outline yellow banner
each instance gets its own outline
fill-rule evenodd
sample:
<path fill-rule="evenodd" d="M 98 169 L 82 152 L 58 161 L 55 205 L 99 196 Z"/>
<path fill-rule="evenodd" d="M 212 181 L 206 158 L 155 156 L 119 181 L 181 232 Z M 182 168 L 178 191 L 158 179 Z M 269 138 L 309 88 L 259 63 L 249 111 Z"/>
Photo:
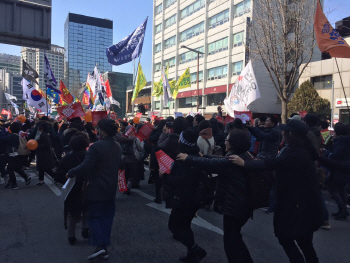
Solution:
<path fill-rule="evenodd" d="M 186 70 L 180 77 L 176 83 L 172 94 L 174 99 L 176 99 L 177 98 L 178 90 L 183 89 L 189 87 L 191 87 L 191 80 L 190 71 L 188 67 Z"/>
<path fill-rule="evenodd" d="M 139 93 L 146 85 L 147 81 L 145 76 L 142 70 L 141 64 L 139 62 L 138 68 L 138 72 L 137 76 L 136 85 L 135 89 L 133 93 L 132 102 L 133 102 L 136 97 L 137 97 Z"/>
<path fill-rule="evenodd" d="M 163 78 L 161 77 L 159 81 L 154 84 L 152 96 L 160 97 L 158 96 L 163 95 Z M 168 75 L 169 65 L 168 65 L 165 71 L 165 74 L 168 79 Z M 170 85 L 170 82 L 169 83 Z"/>

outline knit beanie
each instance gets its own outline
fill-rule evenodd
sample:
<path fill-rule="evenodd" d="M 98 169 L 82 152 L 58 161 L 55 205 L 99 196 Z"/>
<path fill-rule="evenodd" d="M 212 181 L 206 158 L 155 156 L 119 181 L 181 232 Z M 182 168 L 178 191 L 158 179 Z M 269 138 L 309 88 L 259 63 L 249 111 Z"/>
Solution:
<path fill-rule="evenodd" d="M 191 147 L 197 146 L 196 145 L 198 137 L 193 131 L 189 130 L 184 130 L 180 135 L 180 141 L 181 143 Z"/>

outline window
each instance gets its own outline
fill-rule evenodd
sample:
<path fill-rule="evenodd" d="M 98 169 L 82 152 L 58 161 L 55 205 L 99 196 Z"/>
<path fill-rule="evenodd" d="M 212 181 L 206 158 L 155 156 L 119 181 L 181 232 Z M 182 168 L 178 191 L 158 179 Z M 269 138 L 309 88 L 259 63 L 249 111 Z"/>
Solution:
<path fill-rule="evenodd" d="M 161 12 L 162 14 L 162 4 L 161 4 L 157 6 L 156 9 L 156 15 L 160 14 Z"/>
<path fill-rule="evenodd" d="M 232 64 L 232 75 L 240 75 L 241 71 L 242 71 L 243 61 L 238 61 L 240 62 L 236 62 Z"/>
<path fill-rule="evenodd" d="M 316 90 L 317 89 L 331 89 L 332 87 L 332 75 L 324 75 L 326 76 L 313 77 L 311 80 Z"/>
<path fill-rule="evenodd" d="M 197 53 L 192 51 L 189 51 L 185 53 L 179 55 L 180 62 L 178 63 L 183 64 L 197 59 Z M 203 52 L 204 48 L 205 47 L 201 47 L 194 50 L 196 50 L 202 52 Z M 202 58 L 203 56 L 203 54 L 199 54 L 199 58 Z"/>
<path fill-rule="evenodd" d="M 215 28 L 215 27 L 223 24 L 229 21 L 229 9 L 228 9 L 224 11 L 215 15 L 210 18 L 209 19 L 209 29 Z"/>
<path fill-rule="evenodd" d="M 219 79 L 227 77 L 227 65 L 225 65 L 223 66 L 216 67 L 214 68 L 208 69 L 208 81 L 212 80 Z"/>
<path fill-rule="evenodd" d="M 175 24 L 176 24 L 176 14 L 174 15 L 169 18 L 165 20 L 165 28 L 167 28 Z"/>
<path fill-rule="evenodd" d="M 169 65 L 169 69 L 170 68 L 175 66 L 175 57 L 173 57 L 171 58 L 166 60 L 165 59 L 163 65 L 165 66 L 163 67 L 168 67 Z"/>
<path fill-rule="evenodd" d="M 217 93 L 215 94 L 211 94 L 207 95 L 207 105 L 210 106 L 214 106 L 219 105 L 220 102 L 223 102 L 226 97 L 226 93 Z"/>
<path fill-rule="evenodd" d="M 160 43 L 156 45 L 155 46 L 155 53 L 157 53 L 161 52 L 161 43 Z"/>
<path fill-rule="evenodd" d="M 246 13 L 247 13 L 251 11 L 251 0 L 246 0 L 236 5 L 235 6 L 234 17 L 236 18 L 242 16 Z"/>
<path fill-rule="evenodd" d="M 190 74 L 191 78 L 191 82 L 192 84 L 197 83 L 197 72 L 193 73 Z M 199 71 L 198 75 L 199 81 L 200 83 L 203 79 L 203 71 Z"/>
<path fill-rule="evenodd" d="M 167 8 L 174 4 L 177 0 L 165 0 L 165 8 Z"/>
<path fill-rule="evenodd" d="M 194 26 L 180 33 L 180 42 L 182 42 L 192 38 L 192 37 L 197 36 L 202 33 L 204 32 L 204 22 L 201 22 L 201 23 Z"/>
<path fill-rule="evenodd" d="M 165 40 L 164 45 L 164 49 L 170 48 L 171 47 L 175 45 L 176 43 L 176 36 L 172 36 L 174 37 L 170 37 L 170 38 Z"/>
<path fill-rule="evenodd" d="M 155 72 L 156 72 L 160 71 L 161 65 L 161 63 L 156 63 L 154 66 L 154 68 Z"/>
<path fill-rule="evenodd" d="M 155 109 L 158 110 L 160 109 L 160 101 L 155 101 Z"/>
<path fill-rule="evenodd" d="M 155 26 L 157 27 L 155 28 L 156 34 L 162 31 L 162 23 L 159 24 Z"/>
<path fill-rule="evenodd" d="M 205 7 L 205 0 L 197 0 L 197 1 L 181 10 L 181 19 L 183 19 L 189 16 Z"/>
<path fill-rule="evenodd" d="M 216 41 L 212 43 L 208 44 L 208 55 L 211 55 L 228 49 L 228 37 L 225 38 L 217 41 Z"/>
<path fill-rule="evenodd" d="M 180 98 L 179 101 L 179 108 L 187 108 L 196 107 L 197 105 L 197 97 L 190 97 L 186 98 Z M 202 99 L 198 100 L 201 101 L 201 100 Z"/>
<path fill-rule="evenodd" d="M 233 34 L 233 46 L 235 47 L 243 45 L 244 37 L 244 31 L 241 32 Z"/>

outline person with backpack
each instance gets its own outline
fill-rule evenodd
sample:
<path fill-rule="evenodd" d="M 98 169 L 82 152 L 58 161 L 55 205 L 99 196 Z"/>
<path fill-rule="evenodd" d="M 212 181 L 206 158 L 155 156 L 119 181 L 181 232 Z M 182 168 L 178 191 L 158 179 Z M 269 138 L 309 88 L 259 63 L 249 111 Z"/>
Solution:
<path fill-rule="evenodd" d="M 8 161 L 7 170 L 9 175 L 9 179 L 6 183 L 5 188 L 11 188 L 14 190 L 18 189 L 17 181 L 16 179 L 15 172 L 19 174 L 25 181 L 26 185 L 29 185 L 31 183 L 31 179 L 23 170 L 23 166 L 25 162 L 27 155 L 20 155 L 21 151 L 19 146 L 26 147 L 20 144 L 21 139 L 19 133 L 21 129 L 21 123 L 15 122 L 10 125 L 9 129 L 11 133 L 5 137 L 1 137 L 0 140 L 1 143 L 6 143 L 6 152 L 8 156 L 7 163 Z M 29 154 L 29 149 L 27 153 Z"/>
<path fill-rule="evenodd" d="M 249 192 L 247 171 L 243 168 L 231 162 L 227 157 L 234 154 L 241 157 L 244 161 L 252 158 L 247 152 L 250 147 L 250 139 L 247 133 L 242 131 L 233 131 L 228 136 L 225 141 L 227 155 L 223 157 L 204 155 L 203 158 L 182 153 L 177 156 L 177 160 L 185 161 L 189 165 L 199 168 L 212 173 L 218 173 L 218 181 L 217 190 L 215 195 L 214 210 L 223 216 L 224 232 L 224 248 L 229 263 L 238 262 L 250 263 L 253 262 L 248 249 L 242 238 L 241 229 L 252 215 L 252 210 L 249 204 Z"/>

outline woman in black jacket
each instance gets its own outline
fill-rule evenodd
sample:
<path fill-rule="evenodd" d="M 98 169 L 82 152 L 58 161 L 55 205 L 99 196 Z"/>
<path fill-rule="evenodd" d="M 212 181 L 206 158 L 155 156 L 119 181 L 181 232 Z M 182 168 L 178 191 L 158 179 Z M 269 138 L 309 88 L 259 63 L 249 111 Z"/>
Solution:
<path fill-rule="evenodd" d="M 316 173 L 316 168 L 314 162 L 317 158 L 317 154 L 307 136 L 309 128 L 299 120 L 289 121 L 286 125 L 280 125 L 286 145 L 277 156 L 275 159 L 246 161 L 246 162 L 236 155 L 231 157 L 234 163 L 249 169 L 274 169 L 276 176 L 276 193 L 277 197 L 273 223 L 275 234 L 286 253 L 291 263 L 319 262 L 312 242 L 313 238 L 313 234 L 322 224 L 322 201 L 321 192 L 318 185 Z"/>
<path fill-rule="evenodd" d="M 173 237 L 178 240 L 187 247 L 188 251 L 186 256 L 180 258 L 181 261 L 186 262 L 196 263 L 203 259 L 206 255 L 206 251 L 197 245 L 194 240 L 194 235 L 191 226 L 191 222 L 199 208 L 201 198 L 198 192 L 199 182 L 204 175 L 199 168 L 194 168 L 189 164 L 179 161 L 175 161 L 170 174 L 164 174 L 163 195 L 166 202 L 166 207 L 172 209 L 169 219 L 168 225 L 169 229 L 173 234 Z M 185 130 L 180 134 L 179 147 L 181 151 L 192 156 L 199 156 L 199 149 L 196 143 L 197 139 L 197 135 L 192 130 Z"/>
<path fill-rule="evenodd" d="M 249 206 L 248 189 L 248 179 L 246 171 L 242 168 L 234 164 L 226 158 L 206 155 L 202 158 L 191 156 L 182 153 L 178 155 L 177 160 L 182 160 L 188 164 L 205 170 L 208 172 L 218 174 L 218 181 L 217 190 L 214 203 L 214 211 L 223 215 L 224 229 L 224 244 L 225 252 L 229 262 L 237 262 L 248 263 L 253 261 L 247 248 L 242 238 L 241 229 L 252 215 L 252 211 Z M 247 152 L 250 147 L 250 139 L 246 132 L 240 131 L 234 131 L 229 134 L 225 141 L 227 156 L 235 154 L 245 160 L 252 158 Z"/>

